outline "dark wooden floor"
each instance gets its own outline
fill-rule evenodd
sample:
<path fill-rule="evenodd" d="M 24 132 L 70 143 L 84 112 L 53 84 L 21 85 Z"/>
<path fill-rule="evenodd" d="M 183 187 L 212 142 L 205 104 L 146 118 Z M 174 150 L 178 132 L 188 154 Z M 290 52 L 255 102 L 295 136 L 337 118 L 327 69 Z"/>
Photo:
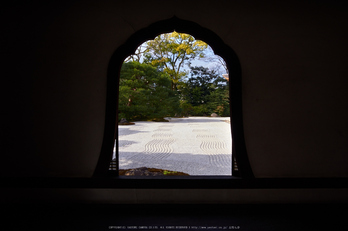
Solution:
<path fill-rule="evenodd" d="M 1 230 L 96 230 L 100 231 L 107 230 L 157 230 L 177 230 L 227 230 L 268 231 L 279 230 L 283 231 L 292 230 L 347 230 L 348 226 L 348 204 L 317 204 L 313 205 L 307 204 L 268 205 L 264 204 L 260 205 L 75 205 L 33 205 L 35 204 L 19 205 L 7 204 L 1 206 L 2 213 L 1 218 Z"/>

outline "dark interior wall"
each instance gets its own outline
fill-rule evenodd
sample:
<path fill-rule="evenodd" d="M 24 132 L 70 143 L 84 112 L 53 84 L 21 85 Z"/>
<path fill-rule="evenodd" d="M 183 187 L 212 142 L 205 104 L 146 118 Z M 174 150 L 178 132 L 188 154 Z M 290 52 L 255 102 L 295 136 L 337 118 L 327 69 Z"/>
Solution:
<path fill-rule="evenodd" d="M 237 53 L 241 61 L 243 76 L 243 107 L 246 144 L 251 164 L 256 177 L 318 177 L 347 176 L 347 103 L 348 95 L 346 90 L 347 84 L 347 30 L 347 7 L 328 2 L 317 3 L 313 2 L 302 3 L 295 2 L 287 3 L 257 4 L 236 10 L 231 13 L 230 25 L 231 31 L 225 40 Z"/>
<path fill-rule="evenodd" d="M 97 163 L 103 138 L 105 110 L 107 65 L 113 52 L 135 32 L 155 22 L 176 16 L 185 20 L 193 21 L 215 32 L 237 53 L 242 67 L 243 99 L 243 111 L 246 145 L 252 169 L 256 177 L 347 177 L 347 137 L 347 76 L 348 72 L 347 65 L 348 16 L 346 6 L 334 1 L 308 2 L 297 1 L 289 3 L 273 1 L 177 1 L 174 5 L 163 1 L 60 1 L 43 4 L 13 3 L 2 8 L 1 59 L 2 71 L 1 150 L 0 172 L 2 176 L 44 176 L 91 177 Z"/>
<path fill-rule="evenodd" d="M 43 174 L 46 170 L 46 166 L 42 165 L 42 157 L 45 154 L 38 152 L 45 143 L 41 142 L 35 135 L 36 131 L 41 128 L 34 122 L 41 111 L 46 109 L 44 104 L 40 110 L 37 100 L 36 102 L 33 96 L 39 89 L 34 89 L 35 83 L 39 81 L 37 73 L 45 67 L 42 61 L 45 58 L 40 58 L 40 52 L 45 41 L 45 36 L 49 27 L 57 17 L 59 17 L 68 5 L 64 5 L 58 6 L 47 4 L 26 3 L 18 1 L 14 1 L 10 3 L 2 3 L 1 8 L 1 68 L 2 72 L 1 77 L 2 85 L 1 96 L 1 143 L 1 175 L 6 176 L 26 176 Z M 48 87 L 43 81 L 40 85 L 42 89 Z M 45 134 L 50 137 L 54 137 L 52 131 Z M 48 99 L 48 95 L 41 95 L 42 100 Z M 49 81 L 48 77 L 45 81 Z M 43 118 L 47 120 L 50 118 Z"/>

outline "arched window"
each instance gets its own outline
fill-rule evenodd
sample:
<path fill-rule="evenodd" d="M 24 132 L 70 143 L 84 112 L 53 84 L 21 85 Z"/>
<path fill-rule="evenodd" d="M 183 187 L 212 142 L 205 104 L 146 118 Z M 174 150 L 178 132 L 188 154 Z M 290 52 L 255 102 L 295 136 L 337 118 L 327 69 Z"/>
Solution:
<path fill-rule="evenodd" d="M 229 73 L 230 101 L 230 119 L 233 146 L 232 153 L 232 176 L 237 177 L 249 178 L 253 176 L 246 151 L 243 128 L 242 111 L 241 72 L 240 64 L 237 56 L 233 50 L 228 46 L 213 32 L 193 22 L 183 20 L 173 17 L 173 18 L 155 23 L 146 28 L 139 30 L 128 39 L 126 43 L 118 48 L 113 55 L 110 60 L 108 68 L 107 85 L 107 97 L 104 136 L 102 148 L 99 160 L 95 172 L 94 176 L 106 176 L 110 173 L 109 168 L 113 153 L 115 139 L 118 137 L 117 130 L 118 112 L 117 114 L 118 104 L 118 90 L 119 78 L 121 67 L 125 58 L 133 54 L 138 47 L 144 42 L 152 39 L 158 35 L 164 33 L 169 33 L 173 31 L 190 34 L 197 39 L 202 40 L 209 44 L 214 51 L 215 54 L 221 57 L 225 60 Z M 118 165 L 118 156 L 115 163 L 116 169 Z"/>

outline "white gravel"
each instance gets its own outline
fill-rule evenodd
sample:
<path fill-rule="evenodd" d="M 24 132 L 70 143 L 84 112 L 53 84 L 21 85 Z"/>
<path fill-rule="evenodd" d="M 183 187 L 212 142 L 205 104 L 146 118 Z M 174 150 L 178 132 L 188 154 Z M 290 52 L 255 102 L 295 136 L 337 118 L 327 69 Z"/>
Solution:
<path fill-rule="evenodd" d="M 135 125 L 119 125 L 119 169 L 125 169 L 143 167 L 159 168 L 174 171 L 178 171 L 187 173 L 191 175 L 232 175 L 231 162 L 232 144 L 229 120 L 229 117 L 191 117 L 187 118 L 171 118 L 169 122 L 135 122 Z"/>

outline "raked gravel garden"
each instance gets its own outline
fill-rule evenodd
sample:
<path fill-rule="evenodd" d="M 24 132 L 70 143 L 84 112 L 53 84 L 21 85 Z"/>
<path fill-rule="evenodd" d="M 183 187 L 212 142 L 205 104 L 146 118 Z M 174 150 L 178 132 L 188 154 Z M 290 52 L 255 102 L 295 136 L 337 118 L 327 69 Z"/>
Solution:
<path fill-rule="evenodd" d="M 119 169 L 132 169 L 144 167 L 148 168 L 163 169 L 167 171 L 178 171 L 192 176 L 207 175 L 232 175 L 231 164 L 232 143 L 229 117 L 189 117 L 185 118 L 168 118 L 169 122 L 159 122 L 143 121 L 135 122 L 134 125 L 118 125 L 119 134 L 118 138 L 119 148 Z"/>

